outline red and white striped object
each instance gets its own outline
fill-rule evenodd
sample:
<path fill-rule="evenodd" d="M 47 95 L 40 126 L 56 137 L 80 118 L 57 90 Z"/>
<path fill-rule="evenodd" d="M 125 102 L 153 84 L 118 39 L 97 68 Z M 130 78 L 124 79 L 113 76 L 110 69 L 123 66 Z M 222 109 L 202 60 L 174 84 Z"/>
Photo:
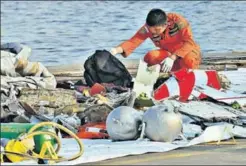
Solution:
<path fill-rule="evenodd" d="M 168 98 L 178 96 L 180 101 L 185 101 L 192 98 L 192 97 L 196 97 L 200 99 L 205 98 L 207 96 L 198 91 L 194 89 L 195 86 L 204 85 L 209 86 L 216 89 L 221 89 L 221 87 L 217 72 L 214 70 L 199 70 L 183 69 L 176 72 L 173 72 L 171 77 L 164 83 L 157 88 L 154 92 L 154 99 L 157 100 L 162 100 Z"/>

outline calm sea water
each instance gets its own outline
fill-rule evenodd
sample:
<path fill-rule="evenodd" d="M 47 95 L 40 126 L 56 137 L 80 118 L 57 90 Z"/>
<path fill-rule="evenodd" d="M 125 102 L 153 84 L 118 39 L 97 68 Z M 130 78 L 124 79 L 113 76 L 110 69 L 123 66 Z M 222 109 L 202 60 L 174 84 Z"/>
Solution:
<path fill-rule="evenodd" d="M 33 51 L 30 60 L 43 62 L 46 65 L 51 65 L 66 64 L 83 61 L 97 49 L 109 49 L 119 44 L 123 41 L 129 38 L 144 24 L 146 16 L 151 8 L 161 8 L 168 12 L 176 12 L 181 14 L 187 18 L 191 24 L 195 40 L 200 44 L 203 52 L 225 52 L 235 50 L 246 50 L 246 1 L 155 1 L 104 1 L 99 1 L 10 1 L 1 1 L 1 43 L 10 42 L 19 42 L 29 45 Z M 135 51 L 129 58 L 135 58 L 143 56 L 147 51 L 155 48 L 151 41 L 148 39 L 138 48 Z"/>

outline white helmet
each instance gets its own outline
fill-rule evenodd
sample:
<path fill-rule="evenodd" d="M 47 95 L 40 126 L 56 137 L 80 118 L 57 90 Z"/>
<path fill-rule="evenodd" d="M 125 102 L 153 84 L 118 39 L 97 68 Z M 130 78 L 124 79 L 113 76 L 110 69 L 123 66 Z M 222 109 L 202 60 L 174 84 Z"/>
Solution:
<path fill-rule="evenodd" d="M 180 114 L 169 107 L 168 107 L 164 105 L 157 105 L 148 109 L 145 113 L 143 119 L 143 123 L 145 123 L 145 135 L 150 139 L 154 141 L 171 142 L 181 134 L 182 128 L 182 121 L 181 114 Z"/>
<path fill-rule="evenodd" d="M 143 113 L 142 111 L 138 111 L 133 108 L 126 106 L 121 106 L 116 108 L 111 112 L 109 114 L 106 121 L 106 128 L 110 138 L 113 140 L 117 141 L 124 140 L 128 140 L 135 139 L 139 136 L 141 131 L 138 131 L 140 124 L 141 126 L 142 121 Z"/>

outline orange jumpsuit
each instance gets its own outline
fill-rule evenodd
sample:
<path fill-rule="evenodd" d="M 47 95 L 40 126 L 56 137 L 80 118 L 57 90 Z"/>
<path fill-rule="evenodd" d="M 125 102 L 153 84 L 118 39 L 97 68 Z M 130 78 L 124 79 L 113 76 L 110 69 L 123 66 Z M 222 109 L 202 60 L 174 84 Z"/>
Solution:
<path fill-rule="evenodd" d="M 160 64 L 168 55 L 173 54 L 177 55 L 178 57 L 173 66 L 172 71 L 178 70 L 182 68 L 188 68 L 195 69 L 199 68 L 201 61 L 201 54 L 199 45 L 194 42 L 193 38 L 191 28 L 188 22 L 185 18 L 178 14 L 174 13 L 169 13 L 167 16 L 167 27 L 165 31 L 160 36 L 158 39 L 153 38 L 152 34 L 151 34 L 146 26 L 147 25 L 143 25 L 132 38 L 120 44 L 123 50 L 124 51 L 122 55 L 126 57 L 130 54 L 142 43 L 148 38 L 150 38 L 156 46 L 161 49 L 151 51 L 146 54 L 143 60 L 150 65 Z"/>

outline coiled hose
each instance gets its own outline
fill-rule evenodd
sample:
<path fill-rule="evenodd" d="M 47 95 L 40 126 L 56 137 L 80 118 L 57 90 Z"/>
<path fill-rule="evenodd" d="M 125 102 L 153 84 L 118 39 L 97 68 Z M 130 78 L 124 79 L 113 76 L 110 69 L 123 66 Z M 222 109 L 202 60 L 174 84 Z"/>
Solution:
<path fill-rule="evenodd" d="M 8 154 L 17 155 L 35 160 L 41 159 L 44 160 L 49 160 L 57 162 L 67 161 L 71 161 L 76 159 L 80 157 L 84 152 L 83 144 L 82 143 L 78 137 L 74 133 L 63 126 L 59 124 L 52 122 L 42 122 L 33 126 L 24 137 L 24 138 L 21 135 L 21 139 L 26 139 L 34 136 L 44 134 L 44 135 L 48 135 L 52 137 L 56 140 L 58 146 L 57 147 L 54 151 L 58 154 L 61 147 L 61 141 L 59 137 L 54 133 L 49 131 L 34 131 L 41 127 L 44 127 L 51 126 L 55 128 L 59 129 L 65 132 L 71 136 L 76 140 L 79 145 L 80 151 L 75 155 L 69 158 L 63 158 L 61 157 L 57 159 L 50 158 L 46 158 L 41 156 L 33 151 L 32 150 L 32 155 L 15 152 L 8 151 L 0 152 L 3 154 Z"/>

